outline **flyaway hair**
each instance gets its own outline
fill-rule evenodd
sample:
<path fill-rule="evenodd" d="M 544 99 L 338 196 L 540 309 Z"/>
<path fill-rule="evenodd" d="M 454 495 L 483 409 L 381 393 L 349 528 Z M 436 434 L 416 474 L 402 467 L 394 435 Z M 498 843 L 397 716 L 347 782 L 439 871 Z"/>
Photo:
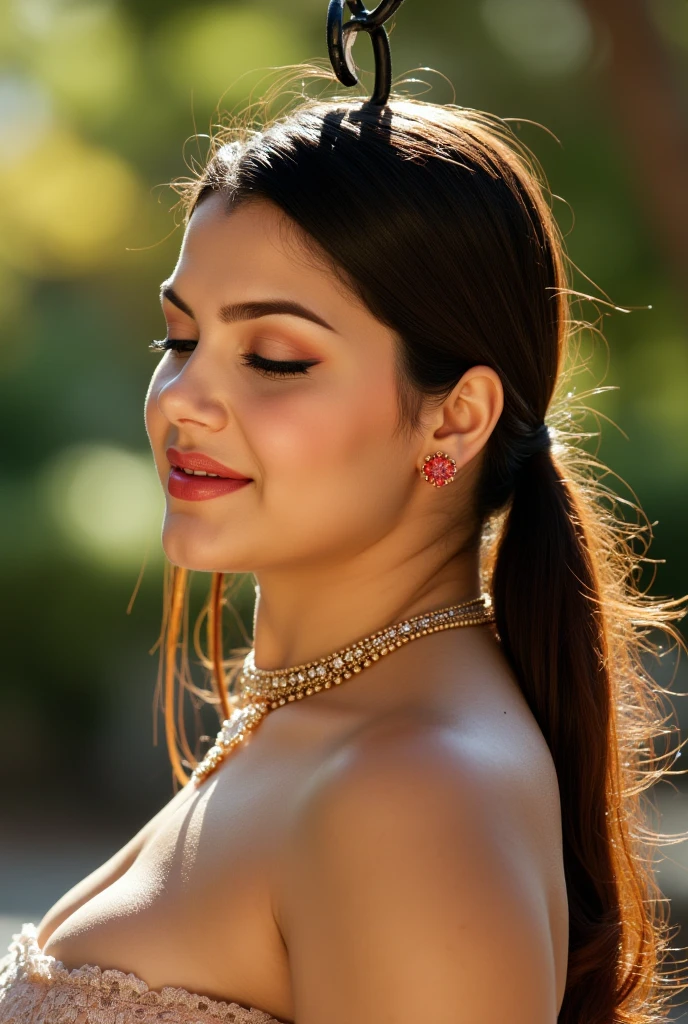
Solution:
<path fill-rule="evenodd" d="M 540 165 L 504 120 L 472 109 L 424 102 L 393 94 L 382 110 L 353 98 L 307 98 L 257 127 L 249 118 L 216 130 L 208 159 L 191 179 L 177 183 L 187 218 L 212 193 L 224 197 L 227 214 L 244 203 L 269 202 L 285 213 L 285 230 L 296 232 L 316 262 L 332 271 L 396 337 L 400 431 L 416 431 L 423 403 L 441 401 L 471 365 L 489 365 L 501 376 L 505 406 L 486 447 L 472 509 L 470 544 L 480 551 L 484 588 L 492 594 L 500 644 L 553 755 L 559 783 L 570 922 L 568 977 L 559 1024 L 649 1024 L 666 1018 L 668 996 L 686 985 L 670 962 L 667 910 L 653 873 L 653 846 L 660 838 L 647 826 L 644 799 L 650 787 L 673 770 L 674 751 L 657 752 L 656 740 L 669 734 L 664 689 L 648 675 L 647 660 L 657 653 L 656 632 L 670 637 L 678 654 L 684 643 L 675 624 L 685 613 L 685 600 L 660 600 L 639 589 L 638 578 L 652 534 L 648 524 L 628 522 L 608 484 L 609 470 L 580 443 L 591 437 L 579 425 L 585 409 L 570 391 L 583 321 L 573 319 L 570 265 Z M 177 666 L 185 604 L 186 570 L 172 566 L 168 581 L 161 649 L 165 665 L 167 738 L 175 776 L 184 784 L 196 763 L 174 711 L 174 680 L 188 686 L 188 665 Z M 226 693 L 240 658 L 223 656 L 221 627 L 226 579 L 217 573 L 207 606 L 209 652 L 201 658 L 211 675 L 218 712 L 226 718 Z M 545 419 L 556 437 L 551 448 L 525 458 L 526 438 Z"/>

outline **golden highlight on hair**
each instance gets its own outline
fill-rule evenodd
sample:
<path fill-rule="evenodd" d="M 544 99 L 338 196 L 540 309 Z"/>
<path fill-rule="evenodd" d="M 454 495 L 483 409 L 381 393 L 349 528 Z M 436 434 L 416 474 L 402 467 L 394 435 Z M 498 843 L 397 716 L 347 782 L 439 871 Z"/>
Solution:
<path fill-rule="evenodd" d="M 666 1018 L 669 997 L 688 986 L 672 947 L 667 905 L 654 874 L 655 847 L 683 839 L 658 833 L 648 826 L 648 792 L 659 780 L 681 773 L 673 766 L 680 747 L 668 750 L 670 691 L 650 676 L 647 660 L 659 657 L 658 635 L 672 641 L 665 655 L 686 652 L 677 623 L 686 613 L 686 599 L 658 599 L 639 586 L 653 532 L 637 501 L 620 498 L 609 485 L 610 470 L 581 444 L 599 435 L 583 428 L 588 417 L 597 415 L 584 401 L 606 389 L 595 387 L 576 396 L 573 381 L 587 367 L 579 341 L 584 330 L 603 337 L 597 324 L 572 318 L 572 300 L 612 303 L 573 289 L 564 242 L 553 213 L 542 167 L 504 119 L 472 109 L 424 102 L 393 92 L 385 111 L 363 110 L 360 97 L 307 97 L 304 80 L 333 81 L 333 74 L 301 64 L 241 116 L 214 130 L 207 159 L 190 178 L 175 183 L 186 219 L 209 191 L 223 192 L 229 204 L 263 197 L 279 204 L 313 242 L 314 252 L 344 273 L 375 315 L 394 326 L 406 344 L 399 362 L 402 411 L 411 425 L 420 400 L 445 396 L 467 366 L 482 360 L 498 370 L 505 386 L 505 411 L 488 443 L 476 521 L 484 586 L 493 596 L 500 642 L 552 752 L 560 784 L 567 887 L 571 917 L 568 975 L 559 1024 L 652 1024 Z M 211 691 L 194 686 L 186 657 L 187 569 L 167 564 L 158 683 L 164 677 L 166 739 L 175 778 L 184 786 L 198 761 L 185 737 L 181 707 L 185 690 L 217 707 L 219 719 L 229 716 L 231 689 L 245 652 L 223 657 L 223 611 L 233 609 L 226 595 L 227 574 L 212 572 L 210 592 L 194 634 L 195 651 L 213 681 Z M 326 199 L 299 183 L 328 171 L 338 183 L 355 156 L 362 186 L 347 197 L 348 231 L 355 233 L 359 220 L 393 222 L 389 205 L 413 194 L 404 224 L 416 241 L 441 233 L 448 253 L 429 270 L 413 266 L 417 286 L 387 297 L 385 264 L 358 234 L 348 246 L 329 221 Z M 553 448 L 519 468 L 521 438 L 545 416 L 556 434 Z M 303 83 L 294 108 L 269 115 L 270 105 L 292 78 Z M 470 257 L 490 245 L 489 282 Z M 199 649 L 199 623 L 207 616 L 207 654 Z M 455 306 L 440 323 L 441 288 Z M 393 269 L 402 273 L 418 246 L 410 246 Z M 452 216 L 463 229 L 451 235 Z M 457 289 L 445 287 L 454 272 Z M 181 695 L 175 711 L 175 682 Z"/>

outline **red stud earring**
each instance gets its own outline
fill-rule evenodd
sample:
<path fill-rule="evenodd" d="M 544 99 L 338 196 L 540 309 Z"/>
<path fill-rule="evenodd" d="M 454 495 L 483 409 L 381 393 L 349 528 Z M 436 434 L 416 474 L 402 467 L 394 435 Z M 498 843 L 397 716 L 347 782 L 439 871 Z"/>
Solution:
<path fill-rule="evenodd" d="M 446 453 L 438 451 L 432 455 L 428 455 L 425 459 L 420 471 L 423 478 L 434 486 L 439 487 L 444 486 L 452 482 L 455 477 L 457 471 L 456 462 Z"/>

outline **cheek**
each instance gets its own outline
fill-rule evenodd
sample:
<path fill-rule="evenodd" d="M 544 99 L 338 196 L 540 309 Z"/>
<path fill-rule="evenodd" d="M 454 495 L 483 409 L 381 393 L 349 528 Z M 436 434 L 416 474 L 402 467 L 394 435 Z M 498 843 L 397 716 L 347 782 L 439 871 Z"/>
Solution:
<path fill-rule="evenodd" d="M 144 417 L 146 430 L 151 441 L 152 441 L 151 435 L 155 428 L 154 424 L 156 403 L 155 400 L 156 389 L 155 384 L 155 373 L 149 384 L 146 394 L 144 405 Z"/>
<path fill-rule="evenodd" d="M 157 399 L 162 383 L 160 379 L 160 370 L 156 369 L 148 388 L 144 404 L 144 418 L 145 426 L 158 469 L 163 461 L 166 472 L 168 468 L 162 449 L 164 442 L 166 427 L 166 421 L 157 404 Z"/>
<path fill-rule="evenodd" d="M 264 471 L 266 486 L 283 475 L 280 468 L 301 478 L 316 470 L 326 472 L 329 466 L 340 471 L 354 472 L 364 464 L 366 452 L 383 449 L 390 443 L 396 421 L 396 397 L 391 381 L 371 378 L 354 386 L 323 387 L 297 386 L 263 399 L 242 417 L 256 457 Z"/>
<path fill-rule="evenodd" d="M 384 365 L 375 372 L 363 372 L 327 382 L 303 382 L 289 391 L 289 386 L 242 414 L 243 425 L 261 474 L 260 497 L 266 508 L 279 514 L 281 529 L 297 532 L 310 531 L 329 532 L 328 523 L 341 535 L 343 524 L 359 534 L 361 529 L 378 531 L 396 512 L 406 496 L 407 477 L 405 452 L 394 435 L 398 413 L 396 383 L 391 369 Z"/>

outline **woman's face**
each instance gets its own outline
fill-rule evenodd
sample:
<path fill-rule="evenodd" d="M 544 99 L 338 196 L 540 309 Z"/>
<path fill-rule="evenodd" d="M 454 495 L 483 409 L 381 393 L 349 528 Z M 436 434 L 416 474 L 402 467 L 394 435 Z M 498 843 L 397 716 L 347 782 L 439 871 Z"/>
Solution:
<path fill-rule="evenodd" d="M 169 339 L 192 342 L 185 351 L 161 353 L 145 401 L 146 427 L 166 499 L 162 543 L 170 562 L 195 570 L 236 572 L 340 562 L 361 553 L 392 532 L 404 519 L 420 482 L 421 442 L 398 428 L 398 404 L 394 368 L 394 337 L 329 270 L 316 267 L 279 209 L 266 201 L 239 207 L 228 214 L 219 195 L 213 194 L 201 203 L 188 224 L 177 265 L 165 286 L 162 301 Z M 169 448 L 179 453 L 203 453 L 248 481 L 230 490 L 222 480 L 187 475 L 171 469 Z M 266 313 L 261 303 L 296 303 L 312 314 L 313 320 L 293 313 Z"/>

